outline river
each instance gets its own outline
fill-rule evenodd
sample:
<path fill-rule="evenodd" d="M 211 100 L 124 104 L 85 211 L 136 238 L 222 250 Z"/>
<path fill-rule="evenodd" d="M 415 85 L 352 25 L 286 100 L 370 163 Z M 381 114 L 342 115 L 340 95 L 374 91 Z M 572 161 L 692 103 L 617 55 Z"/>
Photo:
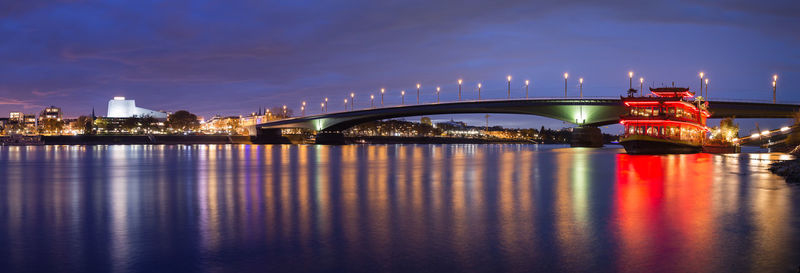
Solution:
<path fill-rule="evenodd" d="M 6 272 L 180 272 L 459 272 L 795 272 L 800 264 L 800 186 L 788 184 L 765 169 L 770 160 L 785 159 L 787 155 L 776 154 L 632 156 L 613 146 L 601 149 L 571 148 L 555 145 L 157 145 L 0 147 L 0 267 Z"/>

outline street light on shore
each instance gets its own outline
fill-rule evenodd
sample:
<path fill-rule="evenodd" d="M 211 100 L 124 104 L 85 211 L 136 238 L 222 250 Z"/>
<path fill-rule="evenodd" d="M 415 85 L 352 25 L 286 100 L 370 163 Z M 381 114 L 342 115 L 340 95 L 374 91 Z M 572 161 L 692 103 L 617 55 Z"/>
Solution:
<path fill-rule="evenodd" d="M 776 88 L 778 75 L 776 74 L 774 74 L 773 77 L 773 83 L 772 81 L 773 89 L 773 103 L 776 103 Z"/>
<path fill-rule="evenodd" d="M 458 99 L 460 102 L 461 98 L 461 95 L 462 79 L 458 79 Z"/>
<path fill-rule="evenodd" d="M 403 90 L 401 90 L 401 105 L 404 105 L 404 99 L 405 91 Z"/>
<path fill-rule="evenodd" d="M 579 90 L 580 98 L 582 98 L 583 97 L 582 92 L 582 90 L 583 78 L 579 78 L 580 90 L 579 88 L 580 92 Z"/>
<path fill-rule="evenodd" d="M 383 88 L 381 88 L 381 107 L 385 106 L 384 105 L 384 97 L 385 89 Z"/>
<path fill-rule="evenodd" d="M 568 73 L 564 73 L 565 85 L 565 99 L 567 96 L 567 85 L 568 85 L 567 81 L 568 77 Z"/>
<path fill-rule="evenodd" d="M 418 82 L 416 86 L 417 88 L 417 104 L 421 103 L 420 102 L 420 88 L 421 86 Z"/>
<path fill-rule="evenodd" d="M 437 98 L 436 102 L 439 103 L 439 99 L 440 87 L 437 86 L 436 90 L 436 94 Z"/>
<path fill-rule="evenodd" d="M 480 83 L 478 83 L 478 100 L 482 99 L 481 98 L 481 90 L 482 84 Z"/>
<path fill-rule="evenodd" d="M 509 75 L 507 76 L 508 86 L 508 97 L 510 100 L 510 93 L 511 85 L 511 81 L 512 77 Z"/>

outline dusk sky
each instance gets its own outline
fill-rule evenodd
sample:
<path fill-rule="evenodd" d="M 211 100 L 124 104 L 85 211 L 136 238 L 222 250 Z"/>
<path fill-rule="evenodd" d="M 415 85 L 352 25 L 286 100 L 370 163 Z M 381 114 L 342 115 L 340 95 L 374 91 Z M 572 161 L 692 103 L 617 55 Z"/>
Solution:
<path fill-rule="evenodd" d="M 800 1 L 491 1 L 280 1 L 73 1 L 1 1 L 0 8 L 0 117 L 6 117 L 11 110 L 37 114 L 46 105 L 61 106 L 69 118 L 90 113 L 93 107 L 104 116 L 108 100 L 117 95 L 135 99 L 139 107 L 170 111 L 185 109 L 202 116 L 247 114 L 261 107 L 286 105 L 297 109 L 303 100 L 311 105 L 309 113 L 318 113 L 320 101 L 326 96 L 331 99 L 330 110 L 342 110 L 342 100 L 351 92 L 356 93 L 356 107 L 369 106 L 369 96 L 387 88 L 387 104 L 399 104 L 401 88 L 414 95 L 416 82 L 423 85 L 423 102 L 435 101 L 435 86 L 442 86 L 442 100 L 455 100 L 457 93 L 456 80 L 463 77 L 465 97 L 473 99 L 477 82 L 484 83 L 483 97 L 505 98 L 505 75 L 513 75 L 512 90 L 517 97 L 524 96 L 523 80 L 532 80 L 532 96 L 563 97 L 563 72 L 570 73 L 570 96 L 578 96 L 577 79 L 584 77 L 584 96 L 621 96 L 628 87 L 627 71 L 635 71 L 635 78 L 644 77 L 646 86 L 674 83 L 695 89 L 699 86 L 698 72 L 704 71 L 710 79 L 710 99 L 771 100 L 771 76 L 778 73 L 778 102 L 800 102 Z M 557 128 L 568 126 L 561 122 L 542 118 L 499 115 L 491 123 L 513 127 L 544 126 Z M 483 124 L 482 115 L 452 115 L 475 124 Z M 744 128 L 753 121 L 739 120 Z M 413 95 L 405 97 L 407 102 L 415 100 Z"/>

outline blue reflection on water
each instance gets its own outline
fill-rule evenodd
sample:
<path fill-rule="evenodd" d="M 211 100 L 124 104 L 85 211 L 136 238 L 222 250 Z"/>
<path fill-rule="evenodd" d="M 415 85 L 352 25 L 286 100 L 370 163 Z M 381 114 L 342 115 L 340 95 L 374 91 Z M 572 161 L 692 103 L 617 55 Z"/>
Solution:
<path fill-rule="evenodd" d="M 786 157 L 777 154 L 632 156 L 620 153 L 621 149 L 585 149 L 543 145 L 355 145 L 349 146 L 219 145 L 131 146 L 58 146 L 0 147 L 0 267 L 7 271 L 114 272 L 139 271 L 343 271 L 366 272 L 395 271 L 625 272 L 792 271 L 800 264 L 799 190 L 766 171 L 766 163 Z"/>

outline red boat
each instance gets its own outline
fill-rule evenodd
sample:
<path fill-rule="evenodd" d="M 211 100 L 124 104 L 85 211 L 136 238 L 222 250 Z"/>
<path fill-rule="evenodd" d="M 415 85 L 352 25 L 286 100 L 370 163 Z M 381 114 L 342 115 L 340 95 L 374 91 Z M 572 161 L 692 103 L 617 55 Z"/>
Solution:
<path fill-rule="evenodd" d="M 620 141 L 628 154 L 663 154 L 696 153 L 701 152 L 706 135 L 709 130 L 706 126 L 706 120 L 710 115 L 707 109 L 707 102 L 692 99 L 694 95 L 688 88 L 678 87 L 664 87 L 660 88 L 649 88 L 653 96 L 641 97 L 630 96 L 621 98 L 626 107 L 627 114 L 623 115 L 620 122 L 624 127 L 625 132 Z"/>

